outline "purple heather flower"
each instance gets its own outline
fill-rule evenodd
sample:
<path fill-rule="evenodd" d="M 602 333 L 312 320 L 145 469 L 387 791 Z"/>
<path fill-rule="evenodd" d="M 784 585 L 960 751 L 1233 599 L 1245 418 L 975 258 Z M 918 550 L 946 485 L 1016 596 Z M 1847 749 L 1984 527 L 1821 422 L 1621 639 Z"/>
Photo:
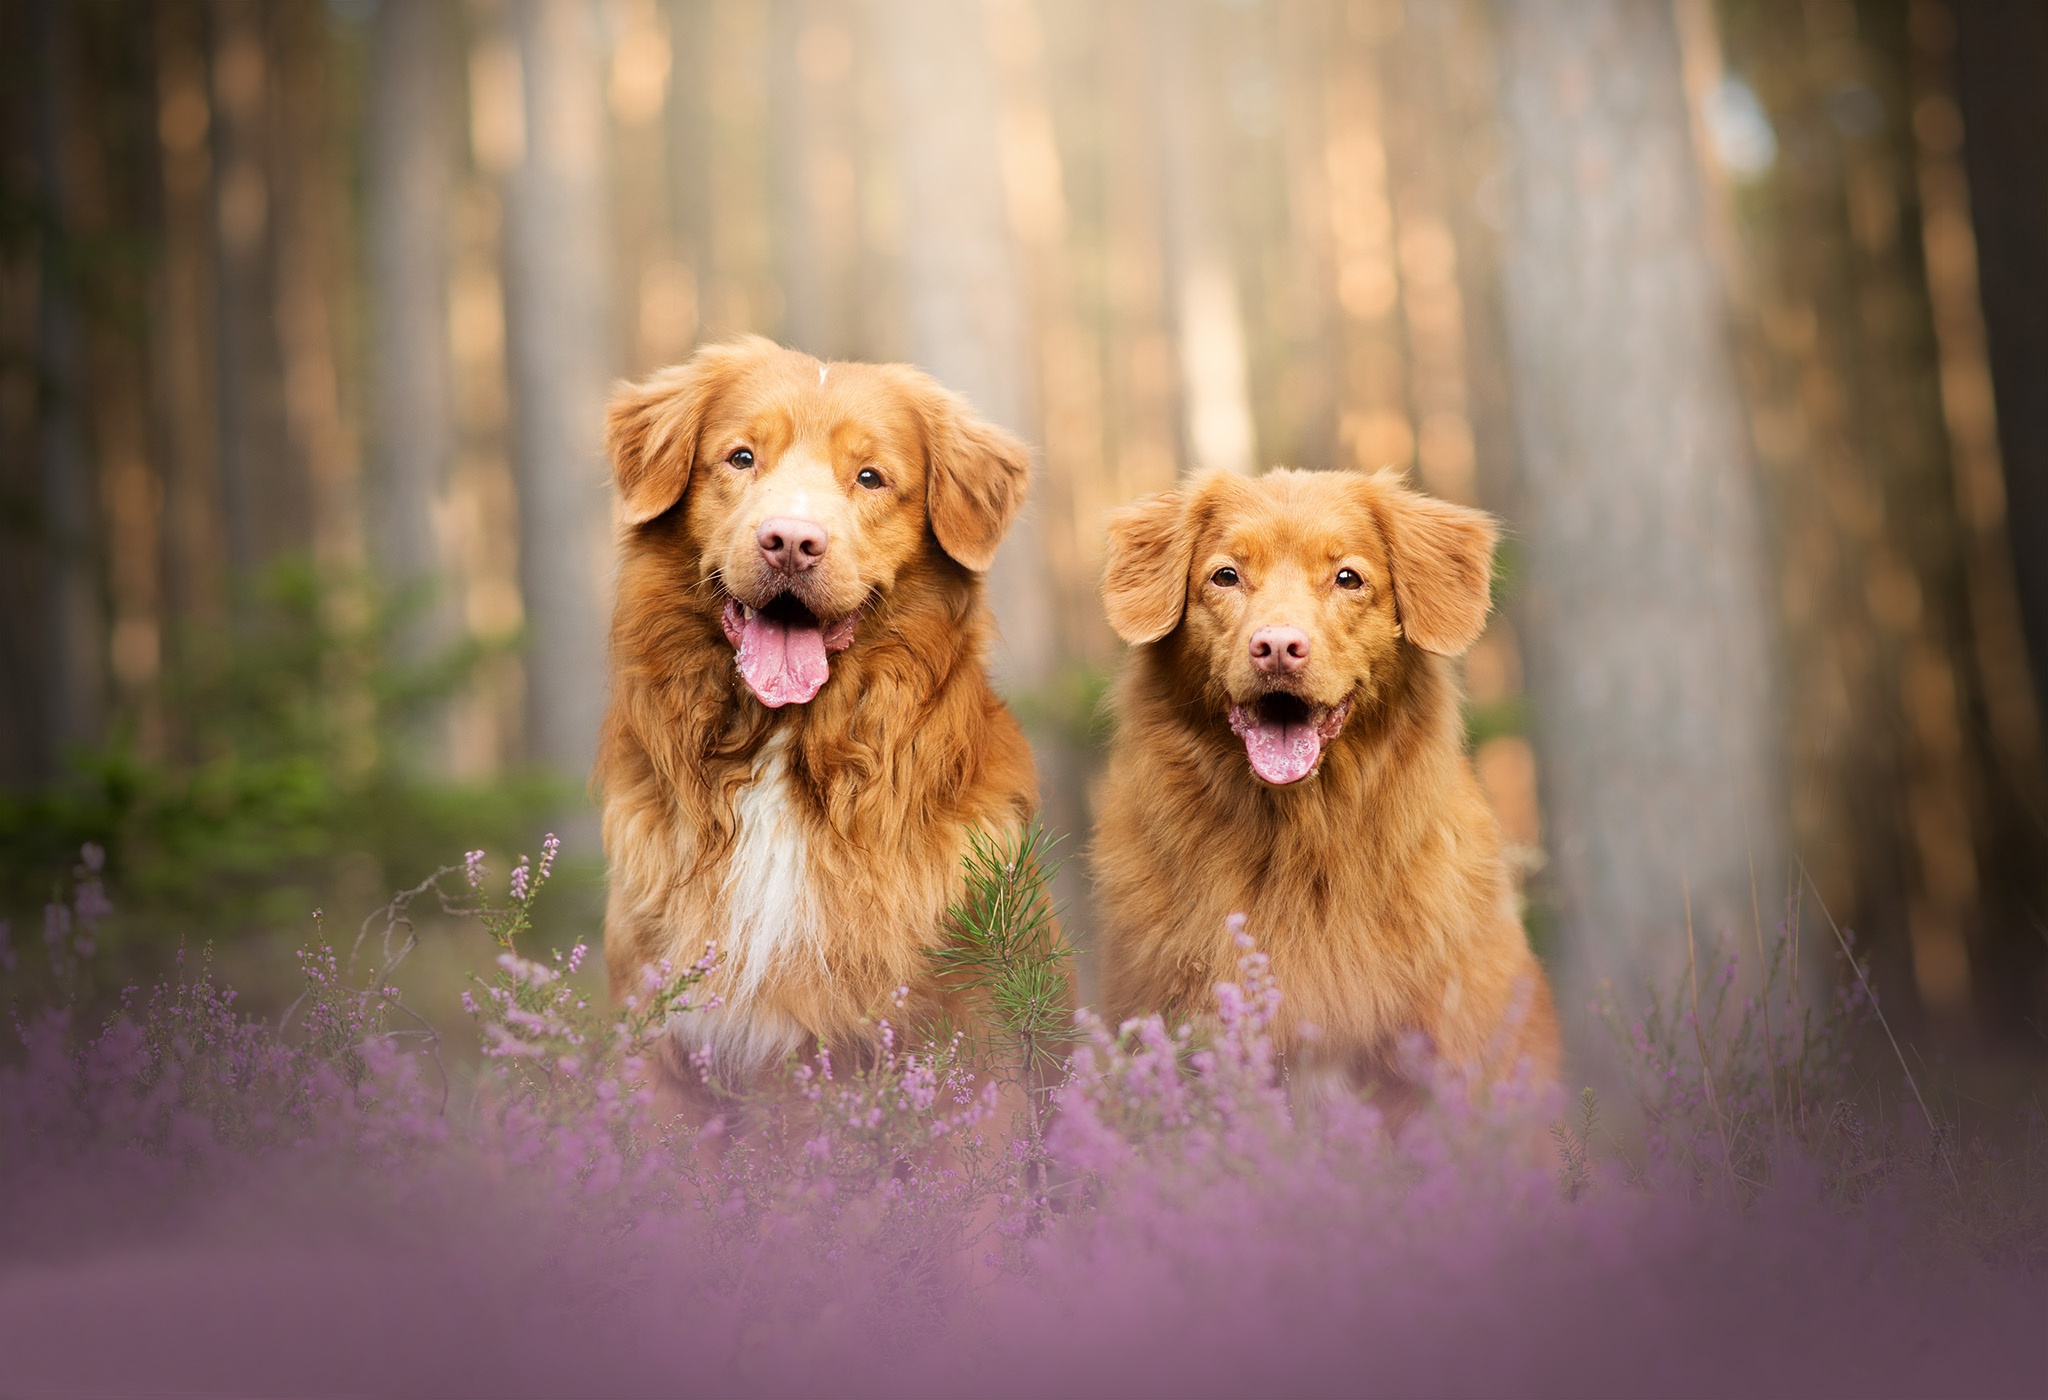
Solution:
<path fill-rule="evenodd" d="M 103 886 L 97 878 L 89 878 L 76 889 L 73 898 L 73 906 L 78 922 L 88 928 L 96 926 L 114 912 L 113 905 L 106 895 Z"/>
<path fill-rule="evenodd" d="M 481 889 L 484 875 L 484 864 L 485 852 L 480 849 L 467 852 L 464 859 L 466 880 L 473 889 Z"/>

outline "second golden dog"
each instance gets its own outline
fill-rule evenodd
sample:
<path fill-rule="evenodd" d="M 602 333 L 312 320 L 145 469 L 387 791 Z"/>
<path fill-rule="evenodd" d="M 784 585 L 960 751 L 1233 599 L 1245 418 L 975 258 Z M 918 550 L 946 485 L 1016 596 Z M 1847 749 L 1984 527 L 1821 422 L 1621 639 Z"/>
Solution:
<path fill-rule="evenodd" d="M 1105 1009 L 1116 1019 L 1159 1010 L 1177 1021 L 1204 1013 L 1240 957 L 1225 921 L 1242 911 L 1285 996 L 1275 1029 L 1283 1052 L 1299 1052 L 1313 1035 L 1317 1060 L 1358 1084 L 1397 1085 L 1404 1076 L 1403 1038 L 1425 1035 L 1439 1057 L 1483 1084 L 1515 1073 L 1541 1084 L 1555 1077 L 1559 1043 L 1549 991 L 1523 931 L 1498 826 L 1465 755 L 1459 688 L 1450 659 L 1473 644 L 1486 624 L 1495 527 L 1489 516 L 1409 491 L 1393 474 L 1274 472 L 1256 480 L 1218 472 L 1126 508 L 1112 519 L 1103 596 L 1111 626 L 1136 649 L 1115 693 L 1116 741 L 1103 789 L 1093 855 L 1105 932 Z"/>

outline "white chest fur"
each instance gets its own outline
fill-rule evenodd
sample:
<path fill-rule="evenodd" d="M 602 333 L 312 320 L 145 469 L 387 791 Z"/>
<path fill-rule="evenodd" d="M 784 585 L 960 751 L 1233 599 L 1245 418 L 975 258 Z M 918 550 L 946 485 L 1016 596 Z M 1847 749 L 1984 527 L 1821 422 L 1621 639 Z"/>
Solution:
<path fill-rule="evenodd" d="M 753 775 L 735 799 L 736 837 L 722 889 L 726 925 L 721 950 L 731 969 L 726 996 L 727 1004 L 743 1017 L 778 967 L 795 958 L 822 958 L 821 915 L 810 877 L 806 836 L 791 787 L 787 762 L 788 730 L 774 734 L 757 759 Z"/>

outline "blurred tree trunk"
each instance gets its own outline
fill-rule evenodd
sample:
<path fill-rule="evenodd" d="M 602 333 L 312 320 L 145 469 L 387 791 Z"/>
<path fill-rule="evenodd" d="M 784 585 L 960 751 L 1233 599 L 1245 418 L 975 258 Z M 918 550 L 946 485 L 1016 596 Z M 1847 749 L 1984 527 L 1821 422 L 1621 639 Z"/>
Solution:
<path fill-rule="evenodd" d="M 788 100 L 777 103 L 781 231 L 778 253 L 785 296 L 784 324 L 790 345 L 825 359 L 845 359 L 856 354 L 858 282 L 854 275 L 859 249 L 860 222 L 854 146 L 859 134 L 853 109 L 854 36 L 843 6 L 823 0 L 784 0 L 778 8 L 777 49 L 786 64 L 781 81 Z"/>
<path fill-rule="evenodd" d="M 43 601 L 47 583 L 40 531 L 32 505 L 41 496 L 42 379 L 39 330 L 43 250 L 32 229 L 22 228 L 0 243 L 0 385 L 0 497 L 13 505 L 0 519 L 0 657 L 0 782 L 11 788 L 26 786 L 39 779 L 44 686 L 42 633 L 47 617 Z M 0 167 L 0 189 L 26 209 L 37 205 L 40 177 L 36 155 L 41 111 L 40 94 L 13 92 L 0 105 L 0 139 L 4 139 L 7 159 Z M 0 9 L 0 46 L 10 53 L 35 53 L 46 13 L 19 5 Z"/>
<path fill-rule="evenodd" d="M 448 78 L 455 66 L 453 7 L 444 0 L 407 0 L 379 6 L 372 24 L 370 64 L 368 221 L 374 316 L 372 342 L 372 553 L 388 587 L 401 592 L 433 591 L 405 644 L 415 658 L 443 648 L 459 636 L 455 573 L 436 526 L 446 508 L 456 437 L 449 327 L 449 257 L 456 111 Z"/>
<path fill-rule="evenodd" d="M 694 212 L 703 236 L 699 283 L 706 338 L 722 339 L 746 332 L 782 337 L 786 296 L 776 277 L 773 131 L 777 107 L 775 85 L 786 73 L 777 70 L 771 50 L 771 8 L 757 0 L 708 0 L 695 20 L 701 35 L 700 48 L 689 58 L 696 71 L 703 125 L 698 135 L 701 181 L 684 185 L 700 194 Z"/>
<path fill-rule="evenodd" d="M 1961 112 L 1981 307 L 1994 390 L 2009 547 L 2030 657 L 2038 727 L 2040 698 L 2048 695 L 2048 497 L 2048 182 L 2041 179 L 2040 143 L 2048 127 L 2048 9 L 2026 0 L 1950 0 L 1956 26 L 1955 80 Z M 2028 875 L 2007 913 L 2009 924 L 1984 951 L 1984 984 L 2006 1030 L 2022 1037 L 2038 1035 L 2048 997 L 2048 944 L 2039 934 L 2048 921 L 2048 904 L 2043 901 L 2041 848 L 2048 831 L 2048 815 L 2036 799 L 2014 815 L 1998 868 Z"/>
<path fill-rule="evenodd" d="M 1418 108 L 1408 127 L 1411 144 L 1399 153 L 1396 163 L 1424 173 L 1437 187 L 1442 213 L 1451 234 L 1462 323 L 1462 370 L 1467 400 L 1472 473 L 1479 502 L 1489 506 L 1510 502 L 1520 474 L 1502 301 L 1500 220 L 1502 197 L 1501 132 L 1497 118 L 1496 47 L 1485 0 L 1410 0 L 1407 27 L 1387 49 L 1387 82 L 1394 100 Z"/>
<path fill-rule="evenodd" d="M 1079 991 L 1093 995 L 1092 891 L 1078 850 L 1093 822 L 1089 796 L 1097 759 L 1087 739 L 1092 692 L 1081 680 L 1084 667 L 1105 663 L 1116 645 L 1102 618 L 1096 586 L 1101 567 L 1101 516 L 1119 502 L 1105 494 L 1099 341 L 1082 314 L 1073 265 L 1065 171 L 1048 94 L 1047 35 L 1030 0 L 993 0 L 984 7 L 1000 96 L 997 153 L 1012 236 L 1026 293 L 1027 349 L 1035 352 L 1036 422 L 1042 454 L 1030 524 L 1040 550 L 1034 584 L 1050 616 L 1052 657 L 1025 714 L 1039 769 L 1044 825 L 1067 838 L 1053 886 L 1069 939 L 1084 951 Z"/>
<path fill-rule="evenodd" d="M 1326 94 L 1334 31 L 1344 20 L 1330 0 L 1302 0 L 1276 12 L 1281 67 L 1282 149 L 1287 187 L 1284 257 L 1285 280 L 1279 288 L 1282 364 L 1277 371 L 1284 407 L 1280 437 L 1264 455 L 1271 462 L 1320 469 L 1342 465 L 1338 411 L 1343 364 L 1340 318 L 1332 294 L 1335 287 L 1334 249 Z"/>
<path fill-rule="evenodd" d="M 1100 50 L 1090 96 L 1101 104 L 1096 121 L 1102 132 L 1100 190 L 1108 348 L 1104 373 L 1105 415 L 1112 438 L 1114 473 L 1111 493 L 1119 503 L 1172 487 L 1180 459 L 1173 344 L 1157 159 L 1157 77 L 1151 65 L 1126 63 L 1126 55 L 1141 50 L 1148 32 L 1149 0 L 1120 0 L 1100 8 Z"/>
<path fill-rule="evenodd" d="M 1029 348 L 1035 350 L 1036 420 L 1042 455 L 1038 500 L 1031 514 L 1044 554 L 1041 584 L 1053 606 L 1053 634 L 1064 667 L 1104 663 L 1114 652 L 1114 640 L 1103 619 L 1095 585 L 1101 566 L 1101 518 L 1120 501 L 1105 493 L 1099 347 L 1095 329 L 1084 320 L 1076 284 L 1064 166 L 1049 100 L 1044 31 L 1029 0 L 994 0 L 986 8 L 1001 97 L 998 154 L 1010 226 L 1025 287 Z"/>
<path fill-rule="evenodd" d="M 578 776 L 591 764 L 604 696 L 604 581 L 610 550 L 609 506 L 600 438 L 612 346 L 603 170 L 604 107 L 596 12 L 573 0 L 519 0 L 514 9 L 525 94 L 524 160 L 510 180 L 505 239 L 508 366 L 521 535 L 520 568 L 528 640 L 526 675 L 530 759 Z"/>
<path fill-rule="evenodd" d="M 38 642 L 25 650 L 36 657 L 27 674 L 40 678 L 39 692 L 23 708 L 33 715 L 22 774 L 34 782 L 55 777 L 63 746 L 96 740 L 103 720 L 102 601 L 97 564 L 98 526 L 95 509 L 95 479 L 84 427 L 87 389 L 84 318 L 77 293 L 87 264 L 76 236 L 72 164 L 83 137 L 76 100 L 76 56 L 71 7 L 60 0 L 38 0 L 33 12 L 36 202 L 40 215 L 37 347 L 41 374 L 34 515 L 40 560 Z"/>
<path fill-rule="evenodd" d="M 1855 39 L 1852 14 L 1831 7 L 1838 22 L 1816 25 L 1798 7 L 1748 6 L 1724 21 L 1731 70 L 1747 74 L 1774 123 L 1782 156 L 1757 192 L 1742 246 L 1729 250 L 1743 374 L 1778 538 L 1775 567 L 1785 633 L 1790 839 L 1830 913 L 1858 933 L 1883 985 L 1911 985 L 1911 925 L 1917 908 L 1923 943 L 1954 937 L 1958 881 L 1957 869 L 1957 766 L 1930 738 L 1957 732 L 1955 710 L 1923 683 L 1918 707 L 1910 707 L 1909 671 L 1934 676 L 1949 658 L 1938 628 L 1946 589 L 1913 548 L 1914 522 L 1940 519 L 1948 493 L 1938 477 L 1940 430 L 1917 309 L 1922 293 L 1901 249 L 1903 170 L 1883 113 L 1904 99 Z M 1696 90 L 1704 97 L 1725 77 L 1710 14 L 1691 31 Z M 1950 813 L 1944 820 L 1913 824 L 1914 810 Z"/>
<path fill-rule="evenodd" d="M 2034 1040 L 2048 996 L 2048 951 L 2041 936 L 2048 907 L 2048 784 L 2042 771 L 2041 738 L 2023 611 L 2007 524 L 2010 480 L 2020 483 L 2028 524 L 2041 513 L 2039 461 L 2011 470 L 2001 459 L 2000 421 L 2009 407 L 1997 397 L 1982 283 L 1979 232 L 1971 215 L 1972 189 L 1964 164 L 1969 134 L 1956 98 L 1954 8 L 1937 0 L 1919 0 L 1908 12 L 1907 77 L 1924 276 L 1946 442 L 1950 549 L 1961 556 L 1948 569 L 1958 602 L 1950 623 L 1956 644 L 1951 686 L 1962 721 L 1952 747 L 1975 846 L 1974 920 L 1959 919 L 1958 949 L 1970 973 L 1959 994 L 1930 1003 L 1961 1025 L 1969 1012 L 1976 1027 Z M 2039 410 L 2041 385 L 2013 385 L 2011 411 L 2024 421 Z M 2037 59 L 2047 54 L 2048 24 L 2036 22 L 2031 51 Z M 2048 246 L 2036 247 L 2032 273 L 2038 278 Z M 2024 53 L 2029 35 L 2016 29 L 2009 38 Z M 2035 553 L 2035 539 L 2022 534 L 2022 555 Z M 1919 929 L 1915 929 L 1915 964 L 1921 972 Z"/>
<path fill-rule="evenodd" d="M 696 317 L 691 279 L 674 258 L 672 164 L 667 150 L 671 126 L 662 120 L 670 100 L 675 55 L 666 14 L 653 0 L 634 0 L 613 10 L 612 56 L 607 97 L 613 122 L 607 186 L 610 205 L 613 284 L 621 303 L 614 327 L 617 348 L 613 362 L 635 376 L 685 356 Z"/>
<path fill-rule="evenodd" d="M 1406 25 L 1379 47 L 1386 116 L 1383 126 L 1408 374 L 1407 414 L 1414 426 L 1414 459 L 1420 484 L 1433 495 L 1464 504 L 1479 503 L 1470 387 L 1467 374 L 1467 309 L 1464 303 L 1461 267 L 1474 250 L 1460 239 L 1453 186 L 1459 149 L 1450 105 L 1455 91 L 1438 65 L 1445 14 L 1426 4 L 1411 8 Z"/>
<path fill-rule="evenodd" d="M 664 314 L 658 324 L 650 324 L 644 315 L 649 300 L 643 287 L 642 353 L 657 364 L 684 359 L 697 341 L 707 313 L 705 299 L 711 288 L 710 253 L 714 212 L 705 194 L 709 186 L 712 94 L 708 83 L 710 14 L 698 0 L 667 0 L 663 11 L 670 37 L 672 74 L 664 114 L 665 166 L 661 177 L 668 196 L 664 226 L 669 243 L 661 290 Z"/>
<path fill-rule="evenodd" d="M 504 7 L 472 12 L 467 59 L 467 155 L 455 200 L 448 311 L 458 460 L 449 483 L 454 524 L 450 562 L 459 570 L 463 621 L 480 638 L 503 639 L 523 627 L 519 493 L 512 461 L 505 281 L 507 265 L 503 195 L 525 152 L 525 93 L 516 35 Z M 451 773 L 479 777 L 525 761 L 529 751 L 525 656 L 509 655 L 488 659 L 454 708 L 449 728 Z"/>
<path fill-rule="evenodd" d="M 155 431 L 162 468 L 165 533 L 164 591 L 166 616 L 183 623 L 220 621 L 226 613 L 228 569 L 219 444 L 221 396 L 214 381 L 222 361 L 214 349 L 219 298 L 216 289 L 218 245 L 213 228 L 215 166 L 208 137 L 213 118 L 205 42 L 205 12 L 200 0 L 159 5 L 153 45 L 156 57 L 157 137 L 161 155 L 162 247 L 151 329 Z M 175 626 L 165 633 L 166 657 L 177 662 L 182 634 Z"/>
<path fill-rule="evenodd" d="M 1409 402 L 1409 369 L 1401 331 L 1402 289 L 1395 243 L 1396 228 L 1390 190 L 1386 122 L 1379 74 L 1383 45 L 1400 19 L 1399 12 L 1384 3 L 1349 6 L 1332 27 L 1329 63 L 1323 75 L 1330 223 L 1342 369 L 1338 437 L 1353 466 L 1371 469 L 1412 465 L 1416 440 Z"/>
<path fill-rule="evenodd" d="M 365 601 L 357 585 L 364 560 L 363 502 L 359 488 L 359 423 L 345 380 L 339 326 L 363 289 L 349 274 L 354 265 L 348 202 L 343 190 L 334 122 L 339 105 L 325 0 L 272 0 L 264 8 L 269 54 L 269 214 L 274 302 L 269 310 L 275 333 L 282 424 L 289 455 L 272 462 L 252 463 L 252 479 L 264 482 L 266 549 L 302 548 L 315 571 L 323 619 L 345 629 L 363 621 Z M 323 658 L 322 697 L 346 741 L 337 766 L 359 774 L 374 764 L 381 739 L 370 681 L 339 654 Z"/>
<path fill-rule="evenodd" d="M 1998 473 L 1954 114 L 1927 43 L 1943 39 L 1939 7 L 1898 8 L 1738 4 L 1723 9 L 1730 67 L 1755 82 L 1783 153 L 1769 172 L 1750 172 L 1734 261 L 1744 377 L 1779 541 L 1775 561 L 1786 639 L 1792 838 L 1836 918 L 1856 929 L 1881 987 L 1899 988 L 1892 1014 L 1918 1010 L 1953 1032 L 1976 1010 L 1979 1024 L 2021 1027 L 2042 994 L 2032 910 L 2041 906 L 2039 757 L 1998 501 Z M 1708 91 L 1722 74 L 1714 57 L 1695 85 Z"/>
<path fill-rule="evenodd" d="M 947 0 L 878 0 L 879 39 L 889 64 L 896 118 L 895 145 L 903 198 L 904 249 L 911 355 L 916 362 L 996 424 L 1029 437 L 1033 411 L 1024 278 L 1008 221 L 1000 160 L 997 81 L 982 4 Z M 1044 553 L 1030 506 L 1000 549 L 987 590 L 1003 640 L 994 664 L 1000 682 L 1011 691 L 1034 692 L 1050 682 L 1058 649 L 1053 610 L 1042 586 Z"/>
<path fill-rule="evenodd" d="M 211 11 L 215 232 L 218 248 L 216 334 L 220 469 L 224 501 L 226 550 L 231 578 L 245 580 L 274 559 L 308 549 L 312 539 L 311 502 L 287 430 L 283 358 L 276 316 L 279 294 L 276 250 L 277 78 L 269 31 L 273 10 L 252 0 L 214 0 Z"/>
<path fill-rule="evenodd" d="M 1562 904 L 1567 997 L 1605 976 L 1627 991 L 1686 967 L 1684 886 L 1701 936 L 1750 924 L 1750 860 L 1769 873 L 1783 837 L 1777 779 L 1775 648 L 1764 550 L 1714 265 L 1711 260 L 1669 0 L 1500 0 L 1504 116 L 1511 130 L 1514 184 L 1504 280 L 1524 470 L 1515 518 L 1528 552 L 1523 634 L 1556 881 Z"/>
<path fill-rule="evenodd" d="M 1154 70 L 1159 117 L 1157 127 L 1165 259 L 1177 334 L 1185 460 L 1194 469 L 1253 470 L 1255 449 L 1244 316 L 1238 283 L 1207 157 L 1216 145 L 1214 85 L 1198 44 L 1203 30 L 1196 16 L 1173 0 L 1149 0 L 1147 47 Z"/>
<path fill-rule="evenodd" d="M 1005 141 L 1033 140 L 1028 115 L 1020 126 L 1015 72 L 1006 124 L 1003 72 L 993 57 L 991 24 L 1004 22 L 1003 10 L 976 0 L 880 0 L 876 36 L 890 66 L 895 128 L 893 144 L 903 195 L 904 273 L 911 357 L 948 387 L 967 396 L 981 415 L 1033 441 L 1043 421 L 1033 358 L 1031 282 L 1013 213 L 1021 212 L 1027 229 L 1049 208 L 1012 210 L 1013 197 L 1049 198 L 1042 180 L 1019 187 L 1013 147 L 1006 188 Z M 1059 497 L 1044 468 L 1034 473 L 1031 501 L 999 550 L 986 590 L 1003 641 L 992 661 L 998 682 L 1020 711 L 1036 757 L 1044 823 L 1074 850 L 1087 826 L 1088 753 L 1059 710 L 1059 666 L 1072 653 L 1064 636 L 1047 535 L 1058 528 Z M 1068 910 L 1068 933 L 1084 945 L 1088 895 L 1080 862 L 1070 862 L 1054 892 Z M 1083 963 L 1082 986 L 1091 986 L 1092 966 Z"/>
<path fill-rule="evenodd" d="M 95 309 L 86 327 L 91 475 L 97 483 L 98 564 L 106 599 L 101 646 L 111 681 L 106 705 L 109 727 L 95 739 L 118 733 L 151 758 L 163 754 L 163 715 L 157 690 L 163 635 L 163 500 L 161 462 L 150 432 L 150 346 L 146 328 L 154 270 L 141 260 L 95 259 Z M 80 230 L 103 247 L 122 237 L 161 237 L 153 33 L 122 15 L 103 15 L 87 27 L 79 75 L 80 106 L 91 138 L 76 147 L 79 183 L 87 196 L 78 207 Z"/>
<path fill-rule="evenodd" d="M 2048 694 L 2048 551 L 2039 546 L 2048 538 L 2048 182 L 2041 177 L 2040 144 L 2048 128 L 2048 8 L 2028 0 L 1952 0 L 1957 42 L 1957 79 L 1983 311 L 1995 389 L 2010 531 L 2032 662 L 2035 695 Z"/>

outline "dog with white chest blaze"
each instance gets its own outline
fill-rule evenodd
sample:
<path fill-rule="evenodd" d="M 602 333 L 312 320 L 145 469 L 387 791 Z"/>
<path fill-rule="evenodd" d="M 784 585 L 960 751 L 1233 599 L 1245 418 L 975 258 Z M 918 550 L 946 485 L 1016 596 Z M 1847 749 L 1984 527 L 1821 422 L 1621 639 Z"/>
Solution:
<path fill-rule="evenodd" d="M 857 1057 L 873 1048 L 878 1020 L 942 1016 L 969 1024 L 975 1010 L 933 974 L 930 953 L 946 939 L 970 833 L 1016 834 L 1037 808 L 1033 761 L 1020 727 L 992 690 L 982 658 L 993 633 L 982 578 L 1026 494 L 1028 450 L 910 366 L 826 363 L 755 337 L 713 347 L 620 392 L 609 412 L 608 443 L 619 500 L 621 560 L 611 638 L 612 689 L 597 769 L 610 879 L 604 947 L 615 998 L 635 994 L 648 967 L 686 968 L 715 944 L 719 962 L 697 1000 L 721 1003 L 681 1015 L 669 1042 L 669 1080 L 688 1102 L 705 1098 L 689 1055 L 706 1052 L 716 1082 L 736 1090 L 817 1043 Z"/>

